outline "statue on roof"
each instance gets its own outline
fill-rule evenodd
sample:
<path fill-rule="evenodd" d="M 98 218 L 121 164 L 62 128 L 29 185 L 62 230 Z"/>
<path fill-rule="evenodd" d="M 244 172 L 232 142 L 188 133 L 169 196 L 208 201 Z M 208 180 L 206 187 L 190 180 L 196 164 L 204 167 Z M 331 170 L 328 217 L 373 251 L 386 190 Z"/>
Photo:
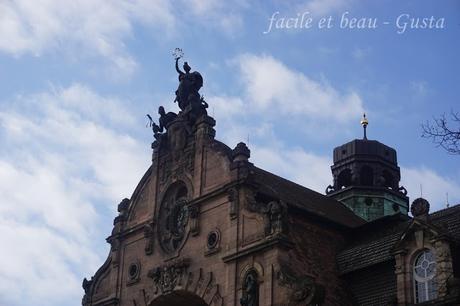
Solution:
<path fill-rule="evenodd" d="M 206 109 L 208 106 L 204 99 L 199 93 L 200 88 L 203 86 L 203 79 L 200 73 L 196 71 L 191 72 L 191 68 L 187 62 L 184 62 L 183 66 L 184 72 L 179 67 L 179 61 L 183 56 L 182 49 L 176 48 L 173 54 L 175 61 L 175 67 L 178 74 L 179 85 L 175 93 L 176 97 L 174 101 L 178 103 L 179 108 L 184 112 L 191 112 L 194 118 L 206 113 Z"/>
<path fill-rule="evenodd" d="M 148 113 L 147 116 L 149 120 L 149 121 L 148 125 L 151 127 L 154 133 L 154 138 L 159 141 L 163 132 L 163 131 L 167 130 L 169 124 L 177 117 L 177 113 L 171 112 L 166 113 L 164 108 L 165 107 L 161 106 L 158 109 L 158 114 L 160 115 L 159 120 L 159 124 L 156 124 L 153 119 Z"/>

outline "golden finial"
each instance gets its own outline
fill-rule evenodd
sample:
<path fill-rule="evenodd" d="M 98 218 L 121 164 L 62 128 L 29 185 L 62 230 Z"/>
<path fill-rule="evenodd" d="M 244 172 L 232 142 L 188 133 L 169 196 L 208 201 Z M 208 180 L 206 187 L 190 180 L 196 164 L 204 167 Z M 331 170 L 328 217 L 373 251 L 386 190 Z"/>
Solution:
<path fill-rule="evenodd" d="M 364 131 L 364 135 L 363 139 L 367 140 L 366 130 L 368 123 L 368 121 L 366 117 L 366 115 L 364 112 L 361 122 L 360 122 L 363 127 Z"/>

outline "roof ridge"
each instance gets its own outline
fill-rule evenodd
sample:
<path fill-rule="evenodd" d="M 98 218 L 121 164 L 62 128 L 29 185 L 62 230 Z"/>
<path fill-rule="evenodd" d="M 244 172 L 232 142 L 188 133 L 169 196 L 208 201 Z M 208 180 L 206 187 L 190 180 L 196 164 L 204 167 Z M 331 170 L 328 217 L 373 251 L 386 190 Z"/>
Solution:
<path fill-rule="evenodd" d="M 448 214 L 453 213 L 458 209 L 460 208 L 460 203 L 452 206 L 448 207 L 442 209 L 429 214 L 430 217 L 437 217 L 439 215 L 441 216 L 447 213 Z"/>

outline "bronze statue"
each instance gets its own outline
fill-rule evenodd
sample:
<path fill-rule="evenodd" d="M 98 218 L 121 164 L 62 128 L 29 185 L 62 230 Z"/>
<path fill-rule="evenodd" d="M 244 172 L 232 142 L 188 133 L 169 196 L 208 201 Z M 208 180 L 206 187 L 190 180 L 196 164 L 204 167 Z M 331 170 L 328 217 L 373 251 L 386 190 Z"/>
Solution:
<path fill-rule="evenodd" d="M 160 106 L 158 110 L 158 114 L 160 115 L 159 122 L 159 132 L 162 133 L 164 129 L 165 131 L 170 122 L 174 121 L 174 120 L 177 116 L 178 115 L 173 112 L 170 112 L 166 113 L 163 106 Z"/>
<path fill-rule="evenodd" d="M 258 294 L 259 288 L 257 280 L 257 275 L 255 271 L 250 271 L 247 275 L 244 281 L 243 288 L 243 296 L 240 300 L 240 304 L 243 306 L 258 306 L 259 304 L 259 299 Z"/>
<path fill-rule="evenodd" d="M 196 71 L 190 73 L 191 68 L 187 62 L 184 62 L 183 67 L 184 71 L 181 71 L 179 67 L 179 60 L 182 56 L 181 49 L 179 54 L 175 54 L 175 67 L 178 74 L 179 86 L 175 93 L 176 97 L 174 101 L 178 103 L 179 107 L 182 111 L 190 111 L 195 114 L 195 117 L 206 113 L 207 104 L 201 96 L 200 97 L 199 91 L 203 84 L 203 79 L 200 73 Z"/>
<path fill-rule="evenodd" d="M 177 116 L 177 114 L 170 112 L 166 113 L 163 106 L 160 106 L 158 110 L 158 114 L 160 115 L 159 121 L 159 125 L 154 122 L 152 117 L 148 114 L 146 116 L 148 117 L 149 121 L 148 125 L 151 127 L 154 134 L 154 138 L 159 141 L 164 130 L 166 130 L 169 125 L 172 121 L 174 121 Z"/>

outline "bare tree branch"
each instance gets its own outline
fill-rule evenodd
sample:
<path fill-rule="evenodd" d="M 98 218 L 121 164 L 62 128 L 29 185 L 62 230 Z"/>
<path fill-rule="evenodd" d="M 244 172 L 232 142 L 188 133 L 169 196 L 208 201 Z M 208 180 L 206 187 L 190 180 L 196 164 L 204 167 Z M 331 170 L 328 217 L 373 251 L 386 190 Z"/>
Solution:
<path fill-rule="evenodd" d="M 448 119 L 445 113 L 439 117 L 433 117 L 433 121 L 428 121 L 422 125 L 422 137 L 432 139 L 432 142 L 436 144 L 437 147 L 441 147 L 451 154 L 460 155 L 460 114 L 457 112 L 451 111 Z"/>

